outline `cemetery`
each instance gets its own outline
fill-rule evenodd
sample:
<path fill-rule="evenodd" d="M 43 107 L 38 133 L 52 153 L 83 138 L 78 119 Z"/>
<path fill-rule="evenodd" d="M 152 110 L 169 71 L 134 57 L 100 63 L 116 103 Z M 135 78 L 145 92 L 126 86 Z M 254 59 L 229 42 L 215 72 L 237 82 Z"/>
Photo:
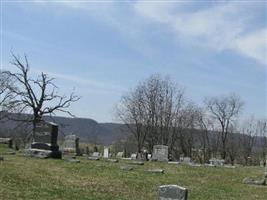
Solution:
<path fill-rule="evenodd" d="M 229 168 L 223 166 L 224 161 L 212 159 L 209 165 L 218 166 L 212 169 L 206 165 L 197 164 L 192 162 L 190 158 L 182 157 L 180 161 L 168 161 L 167 146 L 161 145 L 156 145 L 153 149 L 152 159 L 145 161 L 138 161 L 134 152 L 129 159 L 123 159 L 123 152 L 119 152 L 112 158 L 108 152 L 110 147 L 104 147 L 103 152 L 94 152 L 90 155 L 76 155 L 75 148 L 79 146 L 77 137 L 72 135 L 65 137 L 65 141 L 61 149 L 63 149 L 62 159 L 57 156 L 51 156 L 51 143 L 57 145 L 56 137 L 43 139 L 40 139 L 42 135 L 38 132 L 38 140 L 31 145 L 31 148 L 19 151 L 14 155 L 7 154 L 11 149 L 7 146 L 1 143 L 0 150 L 0 189 L 1 199 L 115 199 L 156 199 L 163 200 L 167 199 L 172 200 L 177 199 L 181 200 L 192 199 L 238 199 L 242 200 L 259 199 L 265 199 L 267 192 L 265 184 L 266 180 L 266 175 L 263 176 L 264 167 L 245 167 Z M 258 181 L 257 177 L 265 177 Z M 248 173 L 253 178 L 247 178 Z M 12 191 L 15 186 L 17 191 Z M 41 140 L 45 145 L 41 146 Z M 29 157 L 29 151 L 33 152 Z M 51 131 L 52 136 L 55 133 Z M 47 152 L 43 155 L 43 151 Z"/>
<path fill-rule="evenodd" d="M 267 31 L 266 26 L 267 0 L 206 1 L 166 0 L 137 0 L 131 1 L 93 0 L 1 0 L 0 81 L 0 200 L 267 200 L 267 129 L 266 106 L 266 37 Z"/>

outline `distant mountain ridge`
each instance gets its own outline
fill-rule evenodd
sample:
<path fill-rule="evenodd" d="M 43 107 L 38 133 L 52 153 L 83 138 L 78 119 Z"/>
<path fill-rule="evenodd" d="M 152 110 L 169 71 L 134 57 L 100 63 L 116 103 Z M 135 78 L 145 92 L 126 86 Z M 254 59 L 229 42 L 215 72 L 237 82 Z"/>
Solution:
<path fill-rule="evenodd" d="M 80 141 L 92 142 L 93 143 L 98 143 L 106 145 L 112 144 L 116 139 L 126 136 L 130 134 L 125 125 L 117 123 L 99 123 L 93 119 L 85 118 L 73 118 L 56 116 L 52 118 L 48 116 L 46 116 L 43 118 L 47 121 L 53 121 L 59 125 L 59 138 L 63 138 L 65 135 L 74 134 L 80 137 Z M 17 126 L 18 122 L 9 120 L 0 123 L 0 137 L 2 137 L 6 134 L 6 130 L 13 129 Z M 21 115 L 22 118 L 25 118 L 29 115 Z M 11 136 L 13 135 L 8 135 Z"/>

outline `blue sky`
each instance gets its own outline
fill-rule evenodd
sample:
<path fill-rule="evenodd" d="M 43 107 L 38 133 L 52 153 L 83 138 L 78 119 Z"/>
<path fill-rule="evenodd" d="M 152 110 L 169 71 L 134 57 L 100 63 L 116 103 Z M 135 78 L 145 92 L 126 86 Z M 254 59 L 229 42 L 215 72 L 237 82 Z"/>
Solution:
<path fill-rule="evenodd" d="M 241 118 L 247 117 L 252 114 L 259 118 L 266 117 L 266 83 L 266 48 L 267 44 L 266 9 L 266 2 L 262 1 L 163 1 L 74 1 L 2 1 L 2 63 L 2 69 L 13 69 L 9 63 L 11 59 L 10 50 L 21 55 L 26 53 L 30 62 L 33 75 L 43 71 L 56 78 L 56 82 L 60 89 L 61 93 L 70 93 L 74 87 L 76 93 L 82 97 L 80 101 L 72 106 L 70 110 L 77 116 L 92 118 L 101 122 L 108 122 L 115 121 L 114 114 L 114 106 L 119 101 L 121 96 L 140 81 L 156 73 L 168 75 L 186 89 L 186 96 L 201 105 L 204 97 L 223 95 L 235 92 L 245 101 L 245 108 Z"/>

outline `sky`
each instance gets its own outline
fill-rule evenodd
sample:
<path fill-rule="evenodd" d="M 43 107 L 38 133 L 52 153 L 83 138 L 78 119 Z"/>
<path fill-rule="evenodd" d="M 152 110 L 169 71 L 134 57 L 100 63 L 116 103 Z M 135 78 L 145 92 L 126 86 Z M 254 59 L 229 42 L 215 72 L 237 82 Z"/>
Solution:
<path fill-rule="evenodd" d="M 30 64 L 31 75 L 36 76 L 42 71 L 54 78 L 62 94 L 69 94 L 74 90 L 77 95 L 81 96 L 80 100 L 71 106 L 70 111 L 78 117 L 91 118 L 101 122 L 116 122 L 114 107 L 125 93 L 152 74 L 161 74 L 165 76 L 170 76 L 172 80 L 184 87 L 186 96 L 200 106 L 205 97 L 220 96 L 235 93 L 246 103 L 241 118 L 252 116 L 259 118 L 267 117 L 267 90 L 266 86 L 267 64 L 267 24 L 266 1 L 121 1 L 29 1 L 1 0 L 1 69 L 13 70 L 11 52 L 22 56 L 26 54 Z"/>

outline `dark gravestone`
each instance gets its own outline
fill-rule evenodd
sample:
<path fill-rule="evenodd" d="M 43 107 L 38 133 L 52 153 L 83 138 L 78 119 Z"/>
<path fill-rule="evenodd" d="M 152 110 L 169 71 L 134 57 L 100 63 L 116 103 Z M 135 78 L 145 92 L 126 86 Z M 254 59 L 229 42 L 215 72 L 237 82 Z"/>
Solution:
<path fill-rule="evenodd" d="M 187 200 L 187 193 L 188 193 L 187 189 L 176 185 L 163 185 L 158 188 L 158 200 Z"/>
<path fill-rule="evenodd" d="M 62 154 L 57 143 L 58 131 L 58 125 L 54 123 L 50 122 L 40 121 L 42 122 L 37 123 L 36 128 L 34 141 L 31 145 L 31 147 L 28 152 L 32 152 L 30 153 L 34 155 L 37 154 L 47 154 L 47 157 L 58 158 L 62 159 Z"/>

